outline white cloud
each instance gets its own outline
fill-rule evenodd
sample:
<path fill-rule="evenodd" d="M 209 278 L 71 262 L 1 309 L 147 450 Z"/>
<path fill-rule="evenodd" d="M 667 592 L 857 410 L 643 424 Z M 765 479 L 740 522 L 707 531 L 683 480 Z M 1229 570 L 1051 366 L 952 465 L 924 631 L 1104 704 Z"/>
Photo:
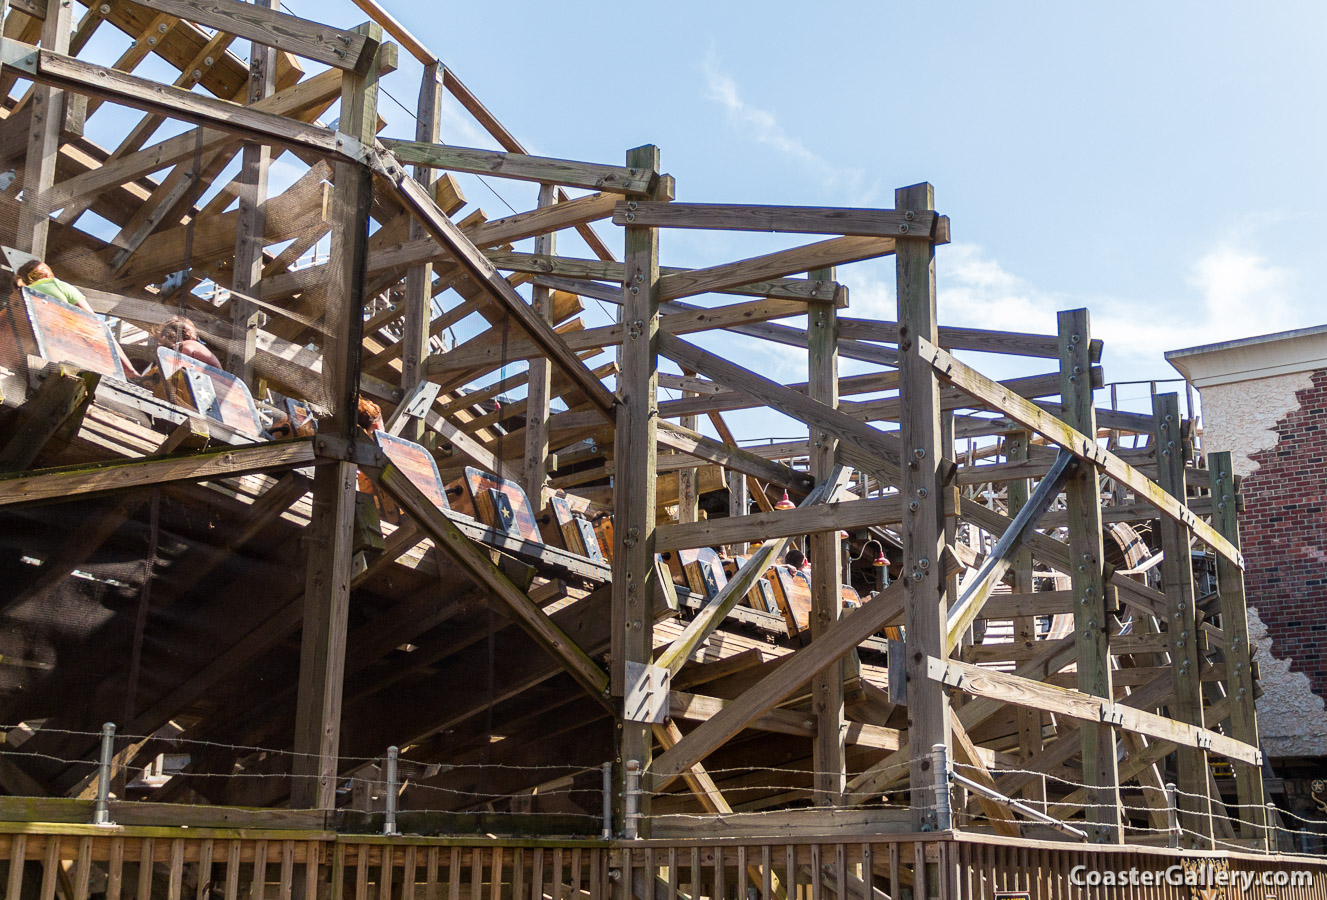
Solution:
<path fill-rule="evenodd" d="M 1273 264 L 1264 257 L 1224 241 L 1195 262 L 1186 281 L 1200 293 L 1205 308 L 1207 329 L 1220 335 L 1210 339 L 1217 340 L 1267 333 L 1294 327 L 1295 321 L 1293 302 L 1291 298 L 1292 274 L 1288 269 Z"/>
<path fill-rule="evenodd" d="M 860 193 L 865 174 L 863 170 L 835 165 L 809 148 L 798 138 L 788 132 L 773 113 L 751 105 L 743 98 L 736 82 L 730 75 L 720 69 L 715 53 L 712 49 L 702 65 L 706 86 L 706 98 L 719 104 L 733 124 L 741 127 L 756 142 L 767 145 L 802 164 L 828 187 Z"/>

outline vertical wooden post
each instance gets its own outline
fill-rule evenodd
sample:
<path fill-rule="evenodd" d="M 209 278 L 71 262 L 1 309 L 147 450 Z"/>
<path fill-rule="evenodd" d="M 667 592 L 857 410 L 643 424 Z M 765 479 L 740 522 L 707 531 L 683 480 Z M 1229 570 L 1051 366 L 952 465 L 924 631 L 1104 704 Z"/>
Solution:
<path fill-rule="evenodd" d="M 238 180 L 239 200 L 232 288 L 238 294 L 230 299 L 232 336 L 227 355 L 227 368 L 251 387 L 255 387 L 253 367 L 259 318 L 257 306 L 239 294 L 255 297 L 260 290 L 265 239 L 265 205 L 268 189 L 268 172 L 272 156 L 272 147 L 266 143 L 244 143 L 242 154 L 242 168 Z M 272 94 L 276 83 L 276 49 L 251 42 L 248 94 L 247 100 L 250 105 Z M 280 0 L 254 0 L 255 5 L 278 10 Z"/>
<path fill-rule="evenodd" d="M 407 271 L 404 304 L 401 387 L 404 397 L 409 397 L 424 376 L 423 363 L 428 354 L 429 326 L 431 321 L 433 269 L 431 262 L 410 267 Z M 436 61 L 424 68 L 417 106 L 416 140 L 436 144 L 440 138 L 440 114 L 442 91 L 442 62 Z M 418 441 L 422 438 L 424 420 L 411 417 L 406 423 L 402 432 L 403 438 Z M 436 170 L 425 166 L 416 166 L 413 173 L 416 180 L 426 187 L 431 187 L 437 176 Z M 418 239 L 428 236 L 420 222 L 412 218 L 409 227 L 409 238 Z"/>
<path fill-rule="evenodd" d="M 812 681 L 812 703 L 817 725 L 813 748 L 815 803 L 828 806 L 841 804 L 846 783 L 845 765 L 844 666 L 841 661 L 822 670 Z M 810 541 L 812 600 L 810 627 L 813 642 L 841 617 L 842 605 L 841 544 L 837 529 L 812 535 Z M 808 393 L 811 398 L 833 408 L 838 406 L 837 308 L 833 302 L 808 304 Z M 837 438 L 811 425 L 808 435 L 811 474 L 819 483 L 830 476 L 836 465 Z M 808 272 L 809 280 L 835 280 L 835 273 L 832 268 Z"/>
<path fill-rule="evenodd" d="M 1019 736 L 1019 751 L 1022 758 L 1028 760 L 1041 751 L 1043 746 L 1041 710 L 1018 706 L 1015 710 Z M 1014 592 L 1018 594 L 1031 594 L 1035 589 L 1031 551 L 1025 548 L 1015 554 L 1011 571 Z M 1012 518 L 1026 505 L 1030 496 L 1030 479 L 1017 479 L 1007 483 L 1008 512 Z M 1006 460 L 1011 463 L 1025 461 L 1029 458 L 1030 432 L 1018 432 L 1008 436 L 1004 444 Z M 1018 616 L 1013 621 L 1016 644 L 1030 646 L 1037 640 L 1036 616 Z M 1023 797 L 1032 800 L 1045 802 L 1045 779 L 1039 776 L 1029 780 L 1022 789 Z"/>
<path fill-rule="evenodd" d="M 906 666 L 909 730 L 911 803 L 917 829 L 933 829 L 936 825 L 932 747 L 942 744 L 951 751 L 950 704 L 944 687 L 927 677 L 927 657 L 944 659 L 948 598 L 940 561 L 943 550 L 943 508 L 939 502 L 940 468 L 943 462 L 938 381 L 930 364 L 919 355 L 916 337 L 938 344 L 934 247 L 928 235 L 898 237 L 896 255 L 900 392 L 902 411 L 900 435 L 904 458 L 899 487 L 903 503 L 903 567 L 906 638 Z M 924 183 L 896 190 L 897 210 L 934 210 L 933 186 Z"/>
<path fill-rule="evenodd" d="M 310 522 L 294 749 L 291 807 L 333 808 L 335 797 L 356 490 L 356 465 L 339 461 L 317 467 L 313 489 L 313 510 Z M 328 303 L 337 305 L 341 322 L 328 322 L 343 341 L 325 371 L 336 407 L 327 431 L 352 442 L 357 434 L 356 420 L 362 347 L 368 238 L 373 185 L 371 169 L 345 160 L 335 165 Z M 341 105 L 341 131 L 354 139 L 368 142 L 376 132 L 378 63 L 376 58 L 364 75 L 343 75 Z M 357 29 L 380 42 L 382 29 L 374 23 Z"/>
<path fill-rule="evenodd" d="M 61 138 L 60 133 L 64 115 L 65 91 L 45 85 L 35 85 L 32 96 L 32 107 L 22 190 L 23 202 L 20 207 L 16 236 L 17 247 L 42 260 L 46 255 L 51 211 L 46 208 L 45 194 L 54 184 Z M 41 47 L 57 53 L 67 53 L 71 44 L 72 0 L 49 0 L 40 40 Z"/>
<path fill-rule="evenodd" d="M 1254 682 L 1248 634 L 1246 601 L 1243 570 L 1218 553 L 1216 563 L 1222 629 L 1225 641 L 1227 696 L 1230 700 L 1231 737 L 1254 746 L 1259 746 L 1259 733 L 1255 703 Z M 1260 841 L 1264 850 L 1270 850 L 1263 781 L 1260 767 L 1232 760 L 1238 797 L 1240 837 Z M 1238 549 L 1240 544 L 1237 514 L 1238 493 L 1229 452 L 1208 454 L 1208 463 L 1213 509 L 1212 525 Z"/>
<path fill-rule="evenodd" d="M 747 476 L 743 473 L 730 472 L 728 476 L 729 492 L 729 509 L 728 513 L 730 517 L 744 516 L 748 514 L 750 500 Z M 729 552 L 733 555 L 744 555 L 748 550 L 748 544 L 744 542 L 730 545 Z"/>
<path fill-rule="evenodd" d="M 620 701 L 626 694 L 625 662 L 649 663 L 652 658 L 653 598 L 659 587 L 654 559 L 657 459 L 658 310 L 659 248 L 657 228 L 627 225 L 625 232 L 624 300 L 621 317 L 625 334 L 622 345 L 615 438 L 614 502 L 616 511 L 612 606 L 611 679 L 613 695 Z M 619 773 L 628 760 L 639 761 L 643 771 L 648 771 L 653 742 L 652 725 L 627 720 L 622 710 Z M 648 145 L 628 151 L 625 165 L 636 170 L 659 171 L 659 148 Z M 648 829 L 649 793 L 640 797 L 641 827 Z"/>
<path fill-rule="evenodd" d="M 547 499 L 547 463 L 549 447 L 549 430 L 548 423 L 552 373 L 551 362 L 546 356 L 534 356 L 529 361 L 526 420 L 525 477 L 525 490 L 536 512 L 542 511 Z M 550 288 L 534 285 L 532 289 L 532 305 L 545 321 L 553 324 L 553 305 Z M 550 233 L 535 236 L 534 249 L 535 254 L 552 255 L 556 252 L 555 234 Z M 556 199 L 555 186 L 545 184 L 540 187 L 537 204 L 542 208 L 553 205 Z"/>
<path fill-rule="evenodd" d="M 1174 682 L 1173 703 L 1168 710 L 1172 718 L 1204 728 L 1201 676 L 1191 551 L 1191 533 L 1187 527 L 1167 517 L 1161 517 L 1159 529 L 1163 553 L 1162 576 L 1167 602 L 1167 635 Z M 1212 828 L 1207 753 L 1199 747 L 1176 747 L 1178 802 L 1184 835 L 1180 846 L 1188 848 L 1212 849 Z M 1153 400 L 1158 486 L 1182 502 L 1186 502 L 1185 475 L 1185 451 L 1177 393 L 1155 394 Z"/>
<path fill-rule="evenodd" d="M 1113 700 L 1104 568 L 1104 553 L 1099 474 L 1095 466 L 1082 464 L 1064 486 L 1067 505 L 1079 691 Z M 1112 726 L 1100 723 L 1084 723 L 1081 733 L 1083 782 L 1088 785 L 1086 818 L 1096 826 L 1093 836 L 1097 842 L 1121 842 L 1116 737 Z M 1061 389 L 1065 422 L 1094 441 L 1097 434 L 1090 359 L 1090 320 L 1086 309 L 1061 311 L 1058 315 Z"/>

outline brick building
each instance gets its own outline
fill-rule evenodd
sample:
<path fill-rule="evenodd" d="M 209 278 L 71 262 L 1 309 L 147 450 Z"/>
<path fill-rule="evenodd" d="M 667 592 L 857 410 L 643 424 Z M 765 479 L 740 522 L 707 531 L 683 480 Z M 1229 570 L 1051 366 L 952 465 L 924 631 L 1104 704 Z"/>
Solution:
<path fill-rule="evenodd" d="M 1240 515 L 1251 631 L 1258 650 L 1263 695 L 1257 704 L 1265 751 L 1279 775 L 1291 778 L 1305 765 L 1319 770 L 1327 749 L 1327 719 L 1323 698 L 1327 696 L 1327 325 L 1175 351 L 1165 356 L 1201 394 L 1204 451 L 1231 451 L 1236 474 L 1242 477 L 1243 510 Z"/>

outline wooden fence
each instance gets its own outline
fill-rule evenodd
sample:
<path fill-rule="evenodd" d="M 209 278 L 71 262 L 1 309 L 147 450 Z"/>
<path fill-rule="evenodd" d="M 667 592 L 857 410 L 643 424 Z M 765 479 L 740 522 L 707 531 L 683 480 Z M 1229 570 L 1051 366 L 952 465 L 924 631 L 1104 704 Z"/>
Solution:
<path fill-rule="evenodd" d="M 213 900 L 316 898 L 367 900 L 677 900 L 962 900 L 982 898 L 1231 898 L 1248 896 L 1320 900 L 1327 897 L 1327 859 L 1063 844 L 966 834 L 863 835 L 824 843 L 816 838 L 653 840 L 624 842 L 343 835 L 316 831 L 99 826 L 27 823 L 4 825 L 0 835 L 0 866 L 8 900 L 118 900 L 151 898 Z"/>

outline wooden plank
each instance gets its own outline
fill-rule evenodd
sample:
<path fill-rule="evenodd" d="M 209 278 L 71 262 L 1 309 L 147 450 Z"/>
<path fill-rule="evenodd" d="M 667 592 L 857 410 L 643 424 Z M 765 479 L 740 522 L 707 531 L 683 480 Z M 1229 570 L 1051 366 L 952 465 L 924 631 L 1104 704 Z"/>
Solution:
<path fill-rule="evenodd" d="M 1078 562 L 1069 572 L 1076 601 L 1073 609 L 1078 665 L 1078 691 L 1110 700 L 1114 695 L 1111 678 L 1110 618 L 1107 613 L 1099 475 L 1095 466 L 1081 465 L 1068 478 L 1065 488 L 1071 560 Z M 1118 843 L 1122 840 L 1116 738 L 1110 726 L 1098 721 L 1080 728 L 1083 775 L 1091 799 L 1085 815 L 1094 828 L 1090 831 L 1098 842 Z M 1087 309 L 1062 311 L 1057 315 L 1060 339 L 1061 385 L 1066 424 L 1083 434 L 1096 436 L 1092 385 L 1087 377 L 1090 325 Z"/>
<path fill-rule="evenodd" d="M 1217 556 L 1216 567 L 1222 631 L 1225 637 L 1225 661 L 1226 695 L 1230 703 L 1230 735 L 1236 739 L 1254 745 L 1259 745 L 1257 713 L 1254 701 L 1256 694 L 1248 631 L 1243 572 L 1223 557 Z M 1239 547 L 1238 490 L 1229 451 L 1207 454 L 1213 510 L 1212 525 L 1235 546 Z M 1264 786 L 1260 770 L 1241 764 L 1234 764 L 1234 771 L 1239 807 L 1239 831 L 1241 837 L 1259 841 L 1267 849 L 1270 837 L 1267 827 Z M 1220 724 L 1216 716 L 1211 716 L 1213 725 Z"/>
<path fill-rule="evenodd" d="M 433 142 L 384 139 L 381 143 L 402 162 L 414 165 L 556 185 L 617 193 L 650 193 L 659 180 L 656 173 L 624 167 L 587 163 L 575 161 L 445 145 Z"/>
<path fill-rule="evenodd" d="M 1196 606 L 1190 530 L 1170 518 L 1161 518 L 1159 525 L 1162 552 L 1161 573 L 1168 609 L 1164 619 L 1174 683 L 1173 701 L 1168 710 L 1175 719 L 1203 729 L 1204 725 L 1200 638 Z M 1176 767 L 1180 821 L 1184 834 L 1180 846 L 1192 849 L 1213 849 L 1208 756 L 1200 746 L 1177 748 Z M 1154 441 L 1157 448 L 1157 485 L 1182 505 L 1187 493 L 1184 473 L 1187 452 L 1177 393 L 1156 394 L 1152 397 L 1155 423 Z"/>
<path fill-rule="evenodd" d="M 656 441 L 660 445 L 756 478 L 800 492 L 809 491 L 814 483 L 812 478 L 785 465 L 771 461 L 736 446 L 711 440 L 692 429 L 660 421 Z"/>
<path fill-rule="evenodd" d="M 714 291 L 720 291 L 793 274 L 886 255 L 894 253 L 894 238 L 856 237 L 841 237 L 787 250 L 726 264 L 662 276 L 660 283 L 660 300 L 674 300 Z"/>
<path fill-rule="evenodd" d="M 1112 726 L 1187 747 L 1203 747 L 1214 753 L 1255 765 L 1260 764 L 1262 754 L 1258 748 L 1218 733 L 1099 698 L 995 670 L 953 660 L 942 661 L 930 656 L 927 661 L 926 672 L 929 679 L 973 696 L 1042 709 L 1084 722 L 1095 723 L 1105 722 Z"/>
<path fill-rule="evenodd" d="M 30 127 L 22 183 L 22 196 L 25 202 L 20 205 L 15 239 L 19 249 L 28 251 L 41 260 L 46 257 L 51 208 L 42 201 L 43 194 L 54 184 L 59 153 L 66 95 L 57 85 L 37 84 L 33 93 Z M 68 53 L 70 45 L 72 5 L 62 2 L 55 5 L 55 14 L 47 16 L 42 26 L 41 37 L 42 52 Z M 6 67 L 12 65 L 16 72 L 23 72 L 22 64 L 10 62 L 11 40 L 3 38 L 0 42 L 0 51 Z"/>
<path fill-rule="evenodd" d="M 728 614 L 747 594 L 769 567 L 783 552 L 788 542 L 786 538 L 779 539 L 769 538 L 743 563 L 737 572 L 687 625 L 682 632 L 656 659 L 655 665 L 668 669 L 675 676 L 688 661 L 695 649 L 708 638 Z M 837 467 L 822 484 L 803 501 L 801 508 L 814 508 L 835 492 L 846 477 L 846 472 Z"/>
<path fill-rule="evenodd" d="M 525 419 L 525 465 L 524 482 L 526 494 L 538 511 L 544 509 L 548 492 L 549 417 L 553 371 L 550 361 L 546 358 L 530 360 L 528 364 L 528 382 Z M 531 288 L 531 304 L 535 312 L 551 327 L 555 324 L 552 293 L 550 289 L 536 285 Z M 535 252 L 551 254 L 555 249 L 555 235 L 548 234 L 535 237 Z M 551 186 L 541 185 L 538 199 L 540 206 L 552 206 L 555 194 Z"/>
<path fill-rule="evenodd" d="M 930 211 L 815 207 L 682 203 L 620 202 L 614 212 L 614 224 L 623 225 L 633 222 L 667 228 L 705 229 L 892 237 L 911 232 L 930 233 L 937 217 Z"/>
<path fill-rule="evenodd" d="M 305 57 L 335 68 L 364 73 L 378 50 L 378 42 L 362 32 L 339 29 L 262 6 L 237 0 L 136 0 L 142 5 L 270 47 Z"/>
<path fill-rule="evenodd" d="M 699 725 L 674 747 L 661 754 L 647 771 L 649 789 L 656 792 L 662 790 L 693 764 L 702 760 L 759 716 L 769 711 L 818 672 L 831 665 L 902 611 L 903 593 L 901 583 L 896 582 L 867 602 L 858 610 L 829 627 L 818 641 L 793 653 L 773 672 L 742 693 L 718 714 Z"/>
<path fill-rule="evenodd" d="M 938 329 L 938 345 L 947 350 L 963 350 L 1054 359 L 1059 359 L 1059 340 L 1056 334 L 1047 335 L 949 326 L 940 325 Z M 840 334 L 851 339 L 892 343 L 898 343 L 898 323 L 879 320 L 842 317 Z M 1099 364 L 1104 345 L 1102 341 L 1093 339 L 1089 344 L 1089 359 L 1094 364 Z"/>
<path fill-rule="evenodd" d="M 934 246 L 927 240 L 901 239 L 896 255 L 897 316 L 905 335 L 899 349 L 900 395 L 907 398 L 907 410 L 900 424 L 899 448 L 909 458 L 898 480 L 901 498 L 907 503 L 901 530 L 904 554 L 901 581 L 906 620 L 906 665 L 909 735 L 910 800 L 913 823 L 918 830 L 938 828 L 931 762 L 933 746 L 951 746 L 948 695 L 925 678 L 924 664 L 927 656 L 944 656 L 949 603 L 948 586 L 937 562 L 945 543 L 938 491 L 944 480 L 939 385 L 921 350 L 925 340 L 934 340 L 937 332 Z M 934 209 L 934 194 L 931 185 L 924 183 L 896 190 L 896 208 Z"/>
<path fill-rule="evenodd" d="M 358 157 L 364 155 L 364 150 L 327 129 L 166 85 L 15 41 L 5 40 L 3 63 L 39 83 L 103 98 L 115 103 L 231 132 L 239 136 L 282 143 L 324 155 Z"/>
<path fill-rule="evenodd" d="M 1190 528 L 1200 540 L 1243 568 L 1243 558 L 1235 548 L 1208 524 L 1202 521 L 1185 506 L 1116 455 L 1029 401 L 1005 391 L 996 383 L 960 362 L 932 342 L 921 339 L 921 355 L 930 361 L 942 379 L 961 388 L 1004 414 L 1019 424 L 1040 434 L 1048 440 L 1067 449 L 1101 469 L 1104 474 L 1131 488 L 1140 499 L 1155 505 L 1163 515 Z"/>
<path fill-rule="evenodd" d="M 734 390 L 746 392 L 783 413 L 838 438 L 841 442 L 838 452 L 841 460 L 892 482 L 897 480 L 901 456 L 899 441 L 896 436 L 879 431 L 805 395 L 772 381 L 666 333 L 659 335 L 659 352 L 687 368 L 693 369 Z"/>
<path fill-rule="evenodd" d="M 481 289 L 512 315 L 518 327 L 526 332 L 554 363 L 572 379 L 596 408 L 612 422 L 615 403 L 613 396 L 566 344 L 550 325 L 517 294 L 511 284 L 501 277 L 485 256 L 437 206 L 427 191 L 398 167 L 390 167 L 384 174 L 396 187 L 397 194 L 406 207 L 435 239 L 451 253 Z"/>
<path fill-rule="evenodd" d="M 178 481 L 199 481 L 317 464 L 311 439 L 219 448 L 181 456 L 153 457 L 40 470 L 0 478 L 0 506 L 39 502 L 48 502 Z"/>
<path fill-rule="evenodd" d="M 570 672 L 575 680 L 596 700 L 607 704 L 608 677 L 545 613 L 507 578 L 486 553 L 468 538 L 445 516 L 390 462 L 378 478 L 378 482 L 435 542 L 435 546 L 455 561 L 471 579 L 491 592 L 504 603 L 515 621 Z"/>
<path fill-rule="evenodd" d="M 898 524 L 903 518 L 903 503 L 897 495 L 865 500 L 854 499 L 824 503 L 811 507 L 703 520 L 695 523 L 659 526 L 656 548 L 659 552 L 687 548 L 713 546 L 784 537 Z M 955 515 L 958 499 L 955 491 L 947 490 L 943 492 L 945 515 Z"/>
<path fill-rule="evenodd" d="M 23 471 L 32 464 L 55 435 L 78 418 L 97 386 L 100 376 L 89 372 L 78 374 L 66 373 L 63 366 L 50 371 L 35 394 L 17 410 L 20 422 L 0 449 L 0 474 Z"/>

